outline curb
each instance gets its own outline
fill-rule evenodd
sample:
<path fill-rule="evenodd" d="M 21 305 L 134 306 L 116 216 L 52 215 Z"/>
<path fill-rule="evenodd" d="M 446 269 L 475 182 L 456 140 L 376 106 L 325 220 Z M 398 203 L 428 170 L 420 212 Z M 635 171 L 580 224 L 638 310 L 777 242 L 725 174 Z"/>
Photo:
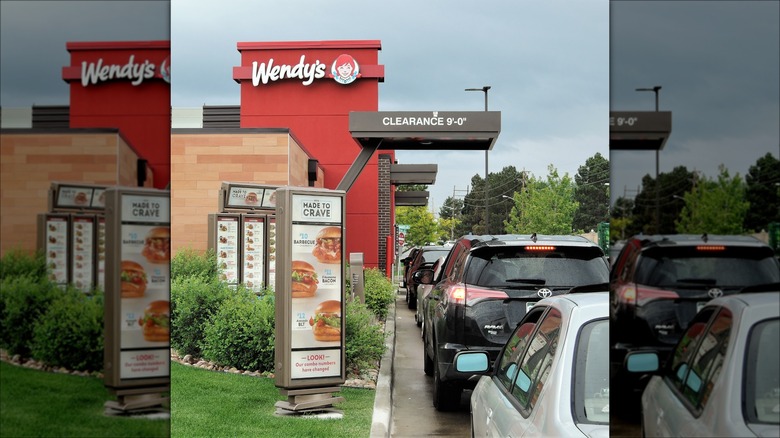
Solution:
<path fill-rule="evenodd" d="M 375 438 L 389 437 L 392 417 L 392 409 L 393 405 L 392 396 L 392 387 L 393 365 L 395 338 L 395 314 L 397 298 L 388 309 L 388 312 L 385 325 L 385 330 L 387 337 L 385 342 L 386 350 L 381 359 L 379 374 L 377 380 L 376 390 L 370 437 Z"/>

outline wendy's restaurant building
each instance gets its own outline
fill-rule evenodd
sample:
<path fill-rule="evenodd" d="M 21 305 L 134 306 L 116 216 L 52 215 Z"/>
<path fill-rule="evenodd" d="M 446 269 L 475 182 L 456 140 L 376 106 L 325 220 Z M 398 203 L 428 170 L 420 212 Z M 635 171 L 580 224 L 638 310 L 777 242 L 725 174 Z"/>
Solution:
<path fill-rule="evenodd" d="M 282 186 L 292 186 L 337 189 L 362 149 L 352 137 L 349 126 L 350 112 L 378 110 L 378 86 L 384 79 L 384 66 L 378 63 L 379 40 L 356 41 L 239 42 L 240 65 L 233 67 L 232 79 L 240 86 L 240 104 L 235 106 L 205 106 L 201 108 L 174 108 L 171 136 L 172 251 L 188 248 L 203 250 L 220 245 L 213 238 L 215 224 L 205 220 L 210 214 L 235 213 L 271 213 L 261 205 L 231 209 L 224 201 L 223 187 L 260 185 L 267 189 Z M 392 244 L 388 249 L 388 237 L 393 235 L 394 204 L 390 173 L 395 160 L 393 151 L 371 154 L 346 194 L 345 235 L 345 254 L 362 253 L 365 267 L 377 267 L 384 270 L 392 256 Z M 240 247 L 233 246 L 235 253 L 242 252 Z"/>
<path fill-rule="evenodd" d="M 104 212 L 103 189 L 114 186 L 164 189 L 169 183 L 170 151 L 170 45 L 168 41 L 136 41 L 132 42 L 72 42 L 65 44 L 70 56 L 70 64 L 62 68 L 62 78 L 69 88 L 69 102 L 64 105 L 34 106 L 30 108 L 2 108 L 2 129 L 0 135 L 2 223 L 0 227 L 0 254 L 18 249 L 29 253 L 39 248 L 38 214 L 89 215 L 99 218 Z M 71 246 L 57 246 L 58 257 L 75 257 Z M 73 226 L 71 218 L 66 220 L 68 228 Z"/>

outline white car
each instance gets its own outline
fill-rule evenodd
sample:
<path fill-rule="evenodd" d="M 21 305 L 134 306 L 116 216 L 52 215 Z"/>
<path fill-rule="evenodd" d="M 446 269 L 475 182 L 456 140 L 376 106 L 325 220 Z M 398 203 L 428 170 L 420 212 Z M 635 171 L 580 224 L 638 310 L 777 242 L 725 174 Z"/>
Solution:
<path fill-rule="evenodd" d="M 663 365 L 660 355 L 654 351 L 632 352 L 626 358 L 625 365 L 630 372 L 650 372 L 654 374 L 642 394 L 642 427 L 645 436 L 687 436 L 780 437 L 780 292 L 765 292 L 730 295 L 711 300 L 692 320 L 681 340 Z"/>
<path fill-rule="evenodd" d="M 609 298 L 606 285 L 600 285 L 603 292 L 573 293 L 546 298 L 536 303 L 520 322 L 501 352 L 492 369 L 488 370 L 488 353 L 474 350 L 458 352 L 454 358 L 457 371 L 488 374 L 481 376 L 470 398 L 472 436 L 521 437 L 583 436 L 594 437 L 609 437 Z"/>

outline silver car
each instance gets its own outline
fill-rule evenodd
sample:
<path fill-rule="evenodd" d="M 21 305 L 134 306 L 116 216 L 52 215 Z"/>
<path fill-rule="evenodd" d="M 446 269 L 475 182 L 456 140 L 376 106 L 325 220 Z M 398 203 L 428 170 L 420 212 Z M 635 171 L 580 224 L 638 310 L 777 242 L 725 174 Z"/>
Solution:
<path fill-rule="evenodd" d="M 632 352 L 626 358 L 626 366 L 630 372 L 654 372 L 642 395 L 642 425 L 645 436 L 662 436 L 711 437 L 719 436 L 744 437 L 754 436 L 763 437 L 780 437 L 780 292 L 765 292 L 724 296 L 710 301 L 690 323 L 684 335 L 663 366 L 662 359 L 656 351 Z"/>
<path fill-rule="evenodd" d="M 481 376 L 470 398 L 472 436 L 523 437 L 579 436 L 609 437 L 609 299 L 606 285 L 601 286 L 603 292 L 575 293 L 555 296 L 538 301 L 520 322 L 501 352 L 492 369 L 488 370 L 488 353 L 479 351 L 462 351 L 455 355 L 455 366 L 458 371 L 488 374 Z"/>

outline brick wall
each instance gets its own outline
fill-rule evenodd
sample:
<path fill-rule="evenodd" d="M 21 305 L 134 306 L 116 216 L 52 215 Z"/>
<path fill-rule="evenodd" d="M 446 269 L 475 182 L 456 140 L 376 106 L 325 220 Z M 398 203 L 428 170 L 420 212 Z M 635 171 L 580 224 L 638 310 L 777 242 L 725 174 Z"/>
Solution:
<path fill-rule="evenodd" d="M 53 130 L 49 132 L 20 129 L 7 129 L 0 134 L 0 201 L 3 219 L 0 225 L 0 253 L 4 254 L 12 248 L 32 252 L 36 249 L 37 215 L 48 211 L 49 190 L 52 182 L 73 183 L 82 183 L 111 186 L 118 185 L 135 187 L 137 183 L 137 155 L 133 149 L 116 130 Z M 151 187 L 153 179 L 149 170 L 145 186 Z"/>
<path fill-rule="evenodd" d="M 208 215 L 219 212 L 219 192 L 223 182 L 246 183 L 283 186 L 287 185 L 308 187 L 307 171 L 309 155 L 286 130 L 263 133 L 256 130 L 222 129 L 174 129 L 171 138 L 171 242 L 172 256 L 182 249 L 205 251 L 208 247 Z M 315 187 L 322 187 L 323 176 L 320 169 Z"/>
<path fill-rule="evenodd" d="M 380 154 L 378 158 L 378 201 L 379 205 L 378 216 L 378 248 L 379 246 L 378 262 L 380 270 L 384 272 L 388 257 L 388 250 L 386 237 L 393 234 L 393 225 L 391 221 L 392 216 L 391 203 L 390 170 L 392 162 L 392 156 L 389 154 Z"/>

